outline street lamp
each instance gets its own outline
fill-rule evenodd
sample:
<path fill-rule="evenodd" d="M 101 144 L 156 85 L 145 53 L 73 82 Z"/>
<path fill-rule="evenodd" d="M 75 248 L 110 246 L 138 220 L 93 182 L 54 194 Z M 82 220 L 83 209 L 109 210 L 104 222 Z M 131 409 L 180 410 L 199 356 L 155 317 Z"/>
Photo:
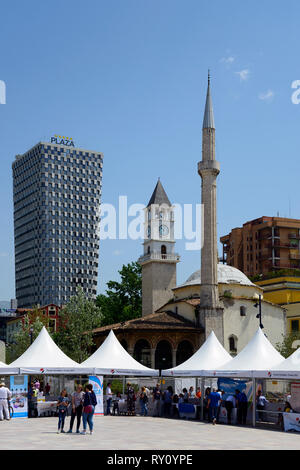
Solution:
<path fill-rule="evenodd" d="M 257 294 L 253 297 L 258 300 L 257 301 L 254 306 L 254 307 L 259 309 L 259 313 L 256 316 L 257 319 L 259 319 L 259 325 L 261 329 L 264 329 L 264 327 L 262 323 L 262 304 L 261 306 L 262 299 L 262 295 L 257 295 Z"/>
<path fill-rule="evenodd" d="M 30 331 L 30 344 L 32 344 L 33 340 L 33 328 L 30 328 L 29 333 Z"/>

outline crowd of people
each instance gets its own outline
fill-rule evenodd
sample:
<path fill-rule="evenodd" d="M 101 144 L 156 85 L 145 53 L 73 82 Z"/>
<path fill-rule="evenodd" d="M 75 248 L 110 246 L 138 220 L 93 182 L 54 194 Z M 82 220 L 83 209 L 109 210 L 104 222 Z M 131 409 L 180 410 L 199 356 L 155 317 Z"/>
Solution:
<path fill-rule="evenodd" d="M 139 403 L 139 414 L 147 417 L 149 401 L 152 400 L 152 416 L 155 417 L 175 418 L 179 417 L 180 403 L 191 403 L 201 405 L 201 390 L 199 386 L 195 391 L 193 385 L 189 389 L 183 388 L 181 393 L 178 394 L 174 393 L 172 386 L 168 386 L 166 390 L 162 390 L 159 382 L 151 391 L 145 386 L 141 387 L 140 392 L 135 392 L 133 385 L 128 382 L 126 393 L 126 409 L 125 414 L 133 416 L 136 414 L 136 404 Z M 226 408 L 227 423 L 232 425 L 233 419 L 233 410 L 236 409 L 236 422 L 240 425 L 246 425 L 248 409 L 248 400 L 247 396 L 243 390 L 236 389 L 235 392 L 226 394 L 225 391 L 215 388 L 207 387 L 204 394 L 203 401 L 203 419 L 215 425 L 220 422 L 220 417 L 221 407 Z M 125 401 L 120 392 L 112 393 L 111 384 L 108 382 L 106 390 L 106 415 L 121 415 L 120 405 L 120 400 Z M 258 413 L 258 420 L 263 421 L 263 413 L 268 401 L 259 389 L 256 398 L 256 405 Z M 198 418 L 200 413 L 198 407 Z M 122 409 L 124 413 L 124 406 Z"/>

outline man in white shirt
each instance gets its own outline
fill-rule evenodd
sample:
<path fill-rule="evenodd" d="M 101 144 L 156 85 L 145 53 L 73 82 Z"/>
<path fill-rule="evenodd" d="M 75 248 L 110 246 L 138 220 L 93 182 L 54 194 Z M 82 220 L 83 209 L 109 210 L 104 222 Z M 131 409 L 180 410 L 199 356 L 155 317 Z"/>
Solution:
<path fill-rule="evenodd" d="M 257 395 L 257 403 L 258 417 L 259 421 L 263 421 L 264 417 L 264 413 L 261 411 L 265 410 L 265 406 L 268 401 L 262 394 L 262 390 L 258 390 Z"/>
<path fill-rule="evenodd" d="M 111 387 L 111 383 L 108 383 L 106 389 L 106 395 L 107 409 L 107 413 L 105 414 L 109 415 L 111 414 L 110 410 L 111 408 L 112 394 Z"/>
<path fill-rule="evenodd" d="M 11 398 L 12 394 L 10 390 L 6 387 L 5 388 L 5 383 L 0 383 L 0 421 L 3 421 L 4 418 L 8 420 L 10 419 L 8 404 L 8 400 Z"/>

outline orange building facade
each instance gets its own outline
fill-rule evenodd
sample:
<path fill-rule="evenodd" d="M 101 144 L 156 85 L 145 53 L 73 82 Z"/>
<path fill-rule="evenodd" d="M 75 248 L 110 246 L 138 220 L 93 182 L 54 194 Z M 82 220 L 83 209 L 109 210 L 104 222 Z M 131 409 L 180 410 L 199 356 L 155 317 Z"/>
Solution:
<path fill-rule="evenodd" d="M 227 235 L 220 238 L 223 248 L 222 262 L 241 270 L 246 276 L 250 277 L 262 275 L 263 276 L 271 272 L 278 272 L 281 270 L 291 270 L 300 269 L 300 219 L 294 219 L 275 217 L 263 217 L 245 223 L 242 228 L 235 228 Z"/>

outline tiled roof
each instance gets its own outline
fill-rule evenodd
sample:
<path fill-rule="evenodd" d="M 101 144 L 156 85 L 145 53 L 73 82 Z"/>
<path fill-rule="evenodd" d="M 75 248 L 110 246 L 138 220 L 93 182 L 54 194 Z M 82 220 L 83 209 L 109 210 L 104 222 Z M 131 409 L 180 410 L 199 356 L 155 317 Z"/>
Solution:
<path fill-rule="evenodd" d="M 202 332 L 204 330 L 202 328 L 196 327 L 194 323 L 175 313 L 171 312 L 161 312 L 152 314 L 139 318 L 98 328 L 94 329 L 93 332 L 95 334 L 100 334 L 105 333 L 110 330 L 114 330 L 114 332 L 128 330 L 126 331 L 135 330 L 176 330 L 185 331 L 189 330 Z"/>

